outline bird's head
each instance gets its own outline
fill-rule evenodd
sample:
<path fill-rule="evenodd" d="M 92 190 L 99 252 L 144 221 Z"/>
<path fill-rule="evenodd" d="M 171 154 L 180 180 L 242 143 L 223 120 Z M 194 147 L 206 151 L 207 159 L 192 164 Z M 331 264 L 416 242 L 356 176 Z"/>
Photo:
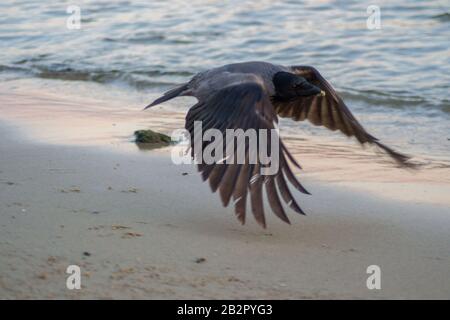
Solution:
<path fill-rule="evenodd" d="M 315 95 L 324 95 L 324 93 L 321 89 L 314 85 L 310 83 L 304 78 L 295 74 L 287 72 L 277 72 L 273 78 L 273 82 L 275 89 L 277 97 L 284 100 L 288 100 L 293 99 L 299 97 L 303 97 Z"/>

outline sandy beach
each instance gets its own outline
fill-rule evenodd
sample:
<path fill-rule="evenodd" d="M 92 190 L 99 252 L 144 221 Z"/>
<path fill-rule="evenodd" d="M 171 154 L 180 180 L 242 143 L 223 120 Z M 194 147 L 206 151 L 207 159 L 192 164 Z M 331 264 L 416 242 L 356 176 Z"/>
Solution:
<path fill-rule="evenodd" d="M 318 140 L 307 140 L 301 144 L 290 142 L 305 170 L 298 174 L 313 196 L 296 195 L 308 216 L 301 216 L 292 211 L 288 212 L 292 225 L 287 225 L 267 213 L 268 228 L 264 230 L 249 215 L 244 226 L 239 224 L 231 208 L 222 208 L 217 195 L 211 194 L 208 185 L 202 182 L 193 165 L 178 166 L 172 163 L 168 149 L 141 152 L 131 141 L 133 130 L 150 127 L 167 132 L 183 123 L 182 112 L 166 118 L 167 109 L 156 110 L 145 116 L 132 106 L 115 110 L 110 104 L 98 109 L 100 101 L 60 99 L 55 94 L 31 92 L 20 94 L 9 88 L 1 91 L 0 146 L 0 298 L 85 299 L 89 298 L 178 299 L 341 299 L 348 298 L 377 299 L 448 299 L 450 295 L 450 174 L 447 166 L 429 165 L 414 173 L 398 169 L 381 159 L 367 150 L 352 152 L 356 145 L 344 140 L 336 144 L 322 140 L 322 149 L 318 150 Z M 66 267 L 74 264 L 80 266 L 82 273 L 82 290 L 66 289 Z M 367 269 L 371 264 L 381 267 L 381 290 L 369 290 L 366 285 Z M 96 104 L 98 111 L 86 114 L 90 104 Z M 331 160 L 327 162 L 321 154 L 328 151 Z"/>

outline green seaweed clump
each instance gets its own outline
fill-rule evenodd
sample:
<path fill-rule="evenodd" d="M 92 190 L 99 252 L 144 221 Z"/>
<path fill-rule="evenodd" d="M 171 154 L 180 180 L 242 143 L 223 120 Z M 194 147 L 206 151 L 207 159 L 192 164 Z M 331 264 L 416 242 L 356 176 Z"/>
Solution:
<path fill-rule="evenodd" d="M 171 137 L 167 136 L 167 135 L 150 130 L 138 130 L 134 132 L 135 139 L 135 143 L 140 144 L 149 144 L 160 147 L 161 146 L 166 146 L 171 144 Z"/>

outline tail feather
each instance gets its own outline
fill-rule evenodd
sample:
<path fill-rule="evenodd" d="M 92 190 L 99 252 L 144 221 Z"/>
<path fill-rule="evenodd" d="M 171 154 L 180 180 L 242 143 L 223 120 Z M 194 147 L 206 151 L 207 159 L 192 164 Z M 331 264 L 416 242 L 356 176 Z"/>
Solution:
<path fill-rule="evenodd" d="M 405 155 L 394 150 L 379 142 L 379 141 L 375 140 L 374 142 L 377 146 L 383 150 L 397 162 L 400 167 L 402 167 L 412 169 L 416 169 L 418 168 L 418 164 L 411 162 L 409 162 L 410 158 L 409 156 Z"/>
<path fill-rule="evenodd" d="M 183 91 L 187 90 L 188 89 L 187 84 L 184 84 L 180 86 L 170 90 L 163 94 L 164 95 L 158 98 L 150 104 L 144 108 L 144 110 L 174 98 L 178 96 L 183 93 Z"/>

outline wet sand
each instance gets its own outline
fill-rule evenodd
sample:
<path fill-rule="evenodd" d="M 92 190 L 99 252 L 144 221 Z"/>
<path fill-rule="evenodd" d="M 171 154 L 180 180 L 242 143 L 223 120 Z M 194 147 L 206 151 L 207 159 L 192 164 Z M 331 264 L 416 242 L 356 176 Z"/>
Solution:
<path fill-rule="evenodd" d="M 304 217 L 288 211 L 292 225 L 287 225 L 267 213 L 268 229 L 261 229 L 249 215 L 245 226 L 241 226 L 235 218 L 232 208 L 222 208 L 217 195 L 211 194 L 207 185 L 202 182 L 193 165 L 175 166 L 166 150 L 141 152 L 130 141 L 133 130 L 154 126 L 167 131 L 183 122 L 182 114 L 166 119 L 164 110 L 156 110 L 146 118 L 129 108 L 115 113 L 106 108 L 85 114 L 91 101 L 73 101 L 72 112 L 51 113 L 63 103 L 54 96 L 34 93 L 21 96 L 2 92 L 2 120 L 0 124 L 0 229 L 0 299 L 25 298 L 149 298 L 308 299 L 375 298 L 392 299 L 403 298 L 448 299 L 450 295 L 450 209 L 448 168 L 434 165 L 414 174 L 397 169 L 384 162 L 363 161 L 377 158 L 364 151 L 357 153 L 346 152 L 355 145 L 335 147 L 332 163 L 326 162 L 315 147 L 318 143 L 290 144 L 304 154 L 301 160 L 305 170 L 298 174 L 313 196 L 296 195 L 308 215 Z M 73 264 L 80 265 L 82 290 L 66 289 L 66 267 Z M 366 285 L 368 265 L 378 265 L 381 269 L 381 290 L 368 290 Z"/>

